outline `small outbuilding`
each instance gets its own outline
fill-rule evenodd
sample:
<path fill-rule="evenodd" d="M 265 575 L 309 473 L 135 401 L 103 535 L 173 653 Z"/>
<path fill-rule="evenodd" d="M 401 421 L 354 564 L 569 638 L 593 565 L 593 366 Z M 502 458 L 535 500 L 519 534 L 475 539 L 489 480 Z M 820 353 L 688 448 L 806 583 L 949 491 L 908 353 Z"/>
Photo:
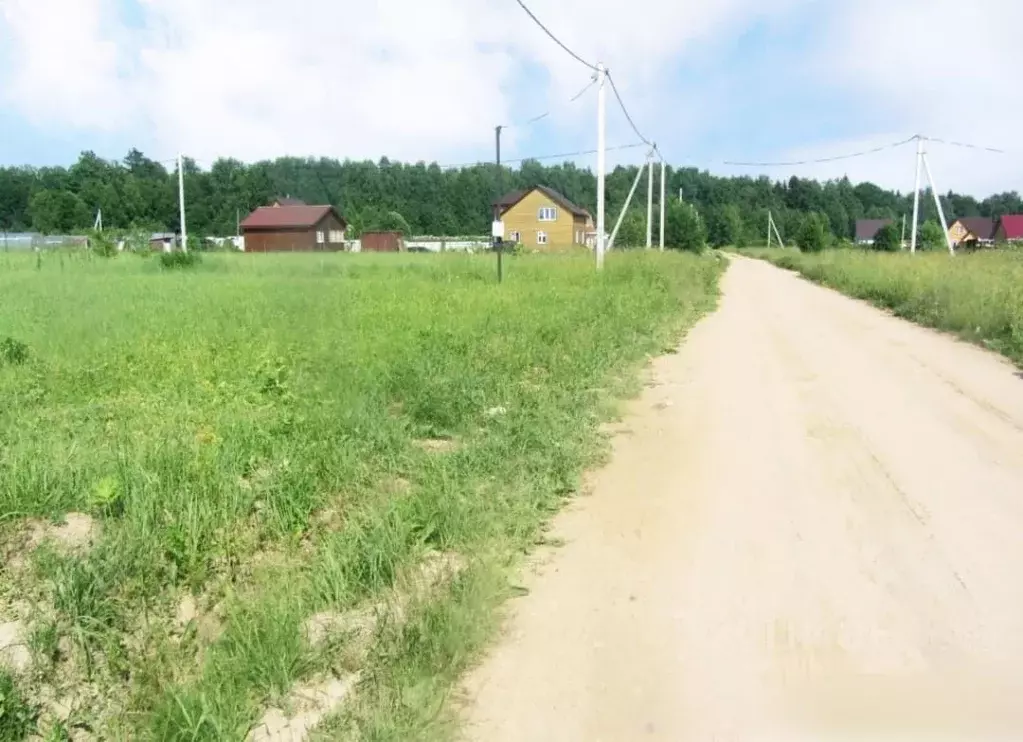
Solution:
<path fill-rule="evenodd" d="M 396 231 L 369 231 L 362 234 L 360 238 L 361 248 L 361 252 L 405 252 L 405 247 L 403 233 Z"/>
<path fill-rule="evenodd" d="M 340 251 L 344 249 L 346 222 L 333 206 L 325 205 L 316 206 L 304 205 L 280 205 L 276 205 L 258 208 L 240 224 L 246 252 Z"/>

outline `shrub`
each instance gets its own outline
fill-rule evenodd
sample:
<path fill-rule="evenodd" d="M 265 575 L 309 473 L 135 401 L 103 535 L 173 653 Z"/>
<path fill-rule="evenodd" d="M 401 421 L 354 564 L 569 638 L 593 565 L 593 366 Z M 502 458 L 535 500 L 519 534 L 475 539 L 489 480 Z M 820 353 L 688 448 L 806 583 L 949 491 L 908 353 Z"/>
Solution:
<path fill-rule="evenodd" d="M 898 252 L 901 248 L 901 238 L 900 233 L 894 224 L 888 224 L 881 228 L 875 236 L 872 248 L 877 251 L 886 252 Z"/>
<path fill-rule="evenodd" d="M 166 269 L 186 269 L 195 267 L 203 261 L 200 253 L 193 251 L 174 251 L 167 253 L 160 253 L 160 260 L 162 267 Z"/>
<path fill-rule="evenodd" d="M 0 340 L 0 364 L 20 365 L 26 362 L 29 356 L 29 349 L 26 344 L 11 337 L 7 337 Z"/>
<path fill-rule="evenodd" d="M 797 245 L 803 252 L 816 253 L 823 251 L 827 244 L 827 235 L 824 221 L 820 214 L 813 212 L 806 215 L 797 237 Z"/>

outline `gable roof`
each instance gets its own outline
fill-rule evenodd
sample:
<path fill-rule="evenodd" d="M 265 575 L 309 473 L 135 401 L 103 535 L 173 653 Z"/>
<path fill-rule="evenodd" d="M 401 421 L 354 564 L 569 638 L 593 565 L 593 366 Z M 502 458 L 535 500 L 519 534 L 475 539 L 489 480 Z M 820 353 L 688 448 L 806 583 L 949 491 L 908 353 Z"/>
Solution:
<path fill-rule="evenodd" d="M 862 219 L 856 220 L 855 231 L 855 237 L 856 241 L 860 241 L 873 240 L 881 228 L 893 224 L 893 219 Z"/>
<path fill-rule="evenodd" d="M 1023 215 L 1005 215 L 1001 217 L 1000 224 L 1005 233 L 1005 238 L 1010 240 L 1017 239 L 1023 239 Z"/>
<path fill-rule="evenodd" d="M 499 207 L 502 214 L 512 208 L 534 191 L 539 191 L 577 217 L 592 218 L 589 212 L 575 204 L 566 197 L 553 189 L 541 185 L 537 185 L 530 188 L 510 192 L 494 203 L 495 206 Z"/>
<path fill-rule="evenodd" d="M 986 240 L 993 239 L 996 224 L 993 219 L 985 217 L 963 217 L 956 220 L 959 223 L 971 234 L 980 240 Z"/>
<path fill-rule="evenodd" d="M 259 207 L 241 222 L 241 228 L 246 229 L 306 229 L 314 227 L 327 216 L 332 213 L 338 220 L 347 225 L 346 221 L 340 216 L 334 207 L 328 205 L 314 206 L 273 206 Z"/>

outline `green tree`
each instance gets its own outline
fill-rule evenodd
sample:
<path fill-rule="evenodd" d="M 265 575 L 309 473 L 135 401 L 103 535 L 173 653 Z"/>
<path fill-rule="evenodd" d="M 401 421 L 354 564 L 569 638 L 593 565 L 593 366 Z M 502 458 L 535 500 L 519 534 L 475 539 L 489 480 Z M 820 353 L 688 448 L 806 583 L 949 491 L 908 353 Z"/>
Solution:
<path fill-rule="evenodd" d="M 640 247 L 645 245 L 646 226 L 646 216 L 644 212 L 638 209 L 633 209 L 626 213 L 616 238 L 615 245 L 623 248 Z"/>
<path fill-rule="evenodd" d="M 802 251 L 814 253 L 823 251 L 829 242 L 824 218 L 818 212 L 811 212 L 804 217 L 801 227 L 797 236 L 797 245 Z"/>
<path fill-rule="evenodd" d="M 702 251 L 706 247 L 707 232 L 702 218 L 694 206 L 688 203 L 671 201 L 665 214 L 665 235 L 666 247 L 696 252 Z"/>
<path fill-rule="evenodd" d="M 29 212 L 33 229 L 46 234 L 61 234 L 84 229 L 90 226 L 91 218 L 88 208 L 76 194 L 66 190 L 40 190 L 33 195 L 29 204 Z"/>
<path fill-rule="evenodd" d="M 716 247 L 735 246 L 744 241 L 744 228 L 743 221 L 739 207 L 735 203 L 709 209 L 707 215 L 707 230 L 709 243 Z"/>
<path fill-rule="evenodd" d="M 921 250 L 936 250 L 945 249 L 947 245 L 944 232 L 939 224 L 933 220 L 928 220 L 921 226 L 919 234 L 918 243 Z"/>
<path fill-rule="evenodd" d="M 874 241 L 872 247 L 875 250 L 885 252 L 898 252 L 901 248 L 901 237 L 899 229 L 893 224 L 888 224 L 881 228 L 874 237 Z"/>

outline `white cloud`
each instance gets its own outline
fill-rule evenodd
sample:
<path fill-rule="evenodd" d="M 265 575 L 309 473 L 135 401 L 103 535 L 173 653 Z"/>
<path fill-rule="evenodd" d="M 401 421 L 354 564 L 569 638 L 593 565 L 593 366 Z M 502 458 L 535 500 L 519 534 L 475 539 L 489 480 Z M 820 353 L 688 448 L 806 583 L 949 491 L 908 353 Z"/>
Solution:
<path fill-rule="evenodd" d="M 851 0 L 836 7 L 812 64 L 818 72 L 819 83 L 847 91 L 851 105 L 886 118 L 886 132 L 870 132 L 851 141 L 835 141 L 778 153 L 779 159 L 790 160 L 841 154 L 905 138 L 914 134 L 1009 150 L 1004 156 L 936 143 L 928 143 L 929 160 L 940 192 L 951 190 L 982 196 L 996 190 L 1021 190 L 1023 150 L 1011 151 L 1023 119 L 1023 98 L 1017 94 L 1019 69 L 1023 68 L 1023 45 L 1018 44 L 1018 29 L 1023 22 L 1023 5 L 1016 0 L 876 0 Z M 799 173 L 831 178 L 847 174 L 854 180 L 869 180 L 906 192 L 913 188 L 915 157 L 912 146 L 861 159 L 796 169 Z"/>
<path fill-rule="evenodd" d="M 25 113 L 50 125 L 104 131 L 145 132 L 160 157 L 182 150 L 204 161 L 223 154 L 250 159 L 286 154 L 444 160 L 489 147 L 494 123 L 521 120 L 526 101 L 529 114 L 554 105 L 553 120 L 584 148 L 594 143 L 592 99 L 573 108 L 559 105 L 582 86 L 589 74 L 541 33 L 512 0 L 391 0 L 385 3 L 344 0 L 141 0 L 143 28 L 128 26 L 118 14 L 120 0 L 7 0 L 2 18 L 18 49 L 13 59 L 11 100 Z M 567 43 L 589 59 L 603 59 L 612 70 L 635 116 L 652 138 L 673 131 L 666 114 L 686 107 L 663 97 L 675 61 L 695 42 L 718 36 L 763 16 L 785 12 L 810 0 L 722 0 L 716 3 L 671 3 L 660 0 L 635 0 L 626 8 L 617 0 L 531 0 L 530 6 Z M 620 115 L 609 124 L 612 142 L 631 138 Z M 551 82 L 542 86 L 524 73 L 529 65 L 547 69 Z M 513 149 L 517 133 L 509 132 L 509 146 Z"/>

